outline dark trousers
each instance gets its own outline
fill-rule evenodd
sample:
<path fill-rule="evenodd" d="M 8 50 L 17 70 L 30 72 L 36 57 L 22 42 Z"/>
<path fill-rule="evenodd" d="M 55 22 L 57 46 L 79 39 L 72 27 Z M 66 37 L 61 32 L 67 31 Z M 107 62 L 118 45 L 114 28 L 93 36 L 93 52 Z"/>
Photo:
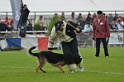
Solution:
<path fill-rule="evenodd" d="M 1 46 L 0 48 L 0 52 L 2 50 Z"/>
<path fill-rule="evenodd" d="M 78 44 L 77 39 L 74 39 L 70 42 L 62 42 L 63 53 L 65 54 L 72 53 L 78 53 Z"/>
<path fill-rule="evenodd" d="M 96 55 L 94 56 L 99 56 L 100 51 L 100 47 L 101 41 L 103 44 L 104 52 L 105 56 L 109 56 L 108 52 L 107 41 L 106 43 L 106 38 L 96 38 Z"/>
<path fill-rule="evenodd" d="M 80 53 L 79 55 L 78 44 L 77 39 L 74 39 L 70 42 L 62 42 L 62 46 L 63 52 L 66 56 L 68 53 L 73 53 L 74 58 L 75 57 L 74 61 L 76 61 L 73 63 L 79 64 L 82 60 Z"/>
<path fill-rule="evenodd" d="M 22 37 L 26 37 L 26 22 L 22 22 L 20 29 L 20 36 Z"/>

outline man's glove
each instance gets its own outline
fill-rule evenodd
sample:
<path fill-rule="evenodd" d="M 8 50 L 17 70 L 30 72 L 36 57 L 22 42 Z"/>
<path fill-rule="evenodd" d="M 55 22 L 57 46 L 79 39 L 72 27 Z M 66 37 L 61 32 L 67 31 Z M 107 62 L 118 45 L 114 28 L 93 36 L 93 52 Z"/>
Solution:
<path fill-rule="evenodd" d="M 82 27 L 81 26 L 77 26 L 75 29 L 77 33 L 81 33 L 82 31 Z"/>
<path fill-rule="evenodd" d="M 95 38 L 91 38 L 95 41 L 97 40 Z"/>

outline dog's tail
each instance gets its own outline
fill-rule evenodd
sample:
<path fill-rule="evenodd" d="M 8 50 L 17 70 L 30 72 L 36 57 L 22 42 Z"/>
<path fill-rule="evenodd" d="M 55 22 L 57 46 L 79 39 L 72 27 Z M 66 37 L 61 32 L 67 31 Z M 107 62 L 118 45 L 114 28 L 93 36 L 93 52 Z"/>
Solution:
<path fill-rule="evenodd" d="M 36 48 L 36 46 L 31 47 L 28 51 L 28 54 L 32 56 L 38 56 L 38 53 L 32 53 L 32 50 Z"/>

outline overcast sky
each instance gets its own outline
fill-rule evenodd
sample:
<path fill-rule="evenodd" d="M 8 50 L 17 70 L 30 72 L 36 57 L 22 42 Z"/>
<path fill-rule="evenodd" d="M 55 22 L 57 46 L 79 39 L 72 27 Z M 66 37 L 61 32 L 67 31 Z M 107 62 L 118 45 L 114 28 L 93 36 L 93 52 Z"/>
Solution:
<path fill-rule="evenodd" d="M 102 10 L 124 10 L 124 0 L 23 0 L 24 3 L 26 3 L 31 11 L 87 11 Z M 2 0 L 0 3 L 0 11 L 11 11 L 10 0 Z"/>

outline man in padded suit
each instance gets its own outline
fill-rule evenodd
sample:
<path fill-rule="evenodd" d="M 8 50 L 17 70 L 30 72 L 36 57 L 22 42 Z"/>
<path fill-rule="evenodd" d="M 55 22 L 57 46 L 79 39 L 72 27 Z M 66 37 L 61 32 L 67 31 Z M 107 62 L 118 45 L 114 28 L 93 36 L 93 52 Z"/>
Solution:
<path fill-rule="evenodd" d="M 70 64 L 67 64 L 68 67 L 70 72 L 72 73 L 76 72 L 76 64 L 80 69 L 80 71 L 83 71 L 82 62 L 82 58 L 80 54 L 79 53 L 78 46 L 78 42 L 76 36 L 76 32 L 78 33 L 82 32 L 82 28 L 81 30 L 82 27 L 75 23 L 70 21 L 57 21 L 55 25 L 52 29 L 51 33 L 49 37 L 48 44 L 48 50 L 52 50 L 53 48 L 54 43 L 56 39 L 59 39 L 61 43 L 62 47 L 62 48 L 64 55 L 68 55 L 68 53 L 73 53 L 73 55 L 72 55 L 74 58 L 74 62 Z"/>

